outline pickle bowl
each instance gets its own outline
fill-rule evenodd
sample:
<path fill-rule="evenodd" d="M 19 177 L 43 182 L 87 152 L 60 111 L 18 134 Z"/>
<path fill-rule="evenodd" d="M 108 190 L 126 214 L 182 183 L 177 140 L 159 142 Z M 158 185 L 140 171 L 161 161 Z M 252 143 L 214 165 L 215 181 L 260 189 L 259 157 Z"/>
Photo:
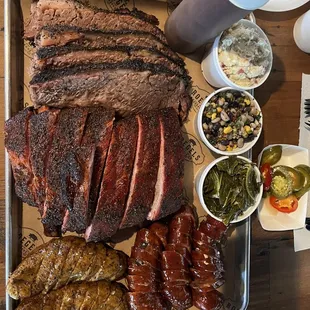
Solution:
<path fill-rule="evenodd" d="M 229 158 L 229 156 L 223 156 L 216 159 L 206 166 L 201 168 L 196 177 L 195 182 L 195 189 L 198 196 L 200 202 L 203 208 L 208 215 L 221 222 L 224 222 L 221 218 L 213 214 L 205 202 L 204 195 L 204 183 L 206 178 L 208 174 L 214 166 L 220 162 Z M 260 184 L 258 193 L 255 198 L 254 203 L 245 210 L 244 210 L 243 214 L 238 215 L 234 220 L 230 221 L 230 224 L 238 223 L 248 218 L 255 212 L 259 205 L 262 198 L 263 192 L 263 186 L 264 185 Z M 261 183 L 261 174 L 259 170 L 255 164 L 254 168 L 256 176 L 256 180 Z M 252 161 L 247 158 L 240 156 L 236 157 L 240 159 L 247 163 L 252 163 Z"/>

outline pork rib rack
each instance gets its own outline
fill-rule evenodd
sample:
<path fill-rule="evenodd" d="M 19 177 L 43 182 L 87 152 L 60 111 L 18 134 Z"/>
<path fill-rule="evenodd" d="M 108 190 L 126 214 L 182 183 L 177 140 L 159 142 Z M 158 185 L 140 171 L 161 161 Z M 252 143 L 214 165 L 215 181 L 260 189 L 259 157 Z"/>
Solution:
<path fill-rule="evenodd" d="M 54 236 L 67 231 L 85 233 L 86 241 L 96 241 L 108 239 L 115 234 L 118 229 L 140 225 L 148 218 L 155 220 L 166 216 L 176 211 L 181 205 L 183 186 L 184 162 L 183 142 L 178 114 L 173 108 L 150 111 L 115 122 L 113 111 L 99 107 L 95 108 L 69 108 L 60 110 L 52 108 L 41 108 L 37 110 L 30 108 L 24 109 L 5 123 L 5 144 L 11 160 L 15 182 L 16 193 L 25 202 L 39 209 L 46 235 Z"/>
<path fill-rule="evenodd" d="M 37 0 L 32 3 L 30 20 L 25 26 L 25 38 L 34 41 L 36 48 L 31 67 L 30 96 L 35 107 L 46 105 L 57 108 L 98 105 L 115 110 L 117 114 L 123 117 L 149 110 L 173 107 L 178 113 L 181 120 L 185 120 L 191 106 L 191 98 L 188 91 L 190 84 L 190 78 L 187 73 L 184 62 L 178 55 L 169 48 L 164 33 L 157 27 L 158 22 L 157 18 L 137 10 L 120 9 L 112 12 L 86 5 L 86 1 L 62 0 Z"/>

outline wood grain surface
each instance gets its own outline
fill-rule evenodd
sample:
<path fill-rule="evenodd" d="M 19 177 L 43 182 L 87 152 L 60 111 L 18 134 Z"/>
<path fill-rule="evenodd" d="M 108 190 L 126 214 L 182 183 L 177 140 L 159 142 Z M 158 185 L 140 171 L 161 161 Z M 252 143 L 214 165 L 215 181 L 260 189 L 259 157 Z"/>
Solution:
<path fill-rule="evenodd" d="M 267 34 L 273 46 L 274 58 L 273 70 L 266 83 L 255 91 L 255 95 L 262 108 L 264 116 L 264 132 L 254 150 L 254 159 L 265 145 L 276 143 L 298 144 L 299 113 L 301 96 L 301 72 L 310 74 L 310 55 L 301 52 L 294 43 L 292 32 L 296 19 L 310 8 L 310 1 L 306 5 L 294 11 L 283 13 L 271 13 L 260 11 L 255 12 L 257 22 Z M 278 233 L 266 232 L 261 228 L 256 216 L 253 216 L 252 233 L 250 302 L 249 309 L 254 310 L 268 309 L 275 310 L 305 310 L 310 309 L 310 250 L 294 253 L 292 232 L 282 232 Z M 5 309 L 4 252 L 4 237 L 5 223 L 4 210 L 5 206 L 4 199 L 4 162 L 3 131 L 0 130 L 1 139 L 0 156 L 0 310 Z M 1 48 L 0 61 L 0 128 L 3 128 L 4 112 L 3 98 L 4 94 L 3 47 L 4 30 L 3 25 L 3 10 L 0 12 L 0 44 Z M 0 0 L 0 7 L 3 8 L 3 0 Z"/>

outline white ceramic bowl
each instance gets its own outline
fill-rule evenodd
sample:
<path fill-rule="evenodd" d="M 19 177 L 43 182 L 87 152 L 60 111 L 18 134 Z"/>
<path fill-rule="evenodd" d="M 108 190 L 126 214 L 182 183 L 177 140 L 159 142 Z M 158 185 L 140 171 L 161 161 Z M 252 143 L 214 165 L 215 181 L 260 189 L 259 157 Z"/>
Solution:
<path fill-rule="evenodd" d="M 241 148 L 237 148 L 233 151 L 222 151 L 214 147 L 208 140 L 205 135 L 203 130 L 202 123 L 203 113 L 205 108 L 213 96 L 220 92 L 232 90 L 236 91 L 236 89 L 235 89 L 231 87 L 226 87 L 218 90 L 210 94 L 203 102 L 198 112 L 196 119 L 196 129 L 198 134 L 200 138 L 206 145 L 210 150 L 218 154 L 223 155 L 239 155 L 243 154 L 249 150 L 255 145 L 259 138 L 262 131 L 263 122 L 263 118 L 261 109 L 258 103 L 254 97 L 248 92 L 247 91 L 237 90 L 247 95 L 255 104 L 255 107 L 260 111 L 261 115 L 260 124 L 261 122 L 261 128 L 259 133 L 257 137 L 256 137 L 250 142 L 245 143 L 243 147 Z"/>
<path fill-rule="evenodd" d="M 305 220 L 307 212 L 308 201 L 308 197 L 309 193 L 307 193 L 301 197 L 298 202 L 298 207 L 296 211 L 291 213 L 283 213 L 278 211 L 270 205 L 269 196 L 267 198 L 263 198 L 261 202 L 258 207 L 258 218 L 264 230 L 269 231 L 283 231 L 303 228 L 305 225 Z M 288 166 L 292 168 L 300 164 L 309 165 L 308 149 L 299 146 L 282 144 L 276 144 L 282 146 L 282 156 L 279 162 L 272 166 L 284 165 Z M 276 145 L 270 145 L 263 149 L 258 158 L 258 163 L 260 166 L 262 154 L 265 150 L 270 148 Z"/>
<path fill-rule="evenodd" d="M 218 49 L 219 45 L 223 32 L 216 38 L 210 51 L 204 58 L 201 64 L 202 73 L 207 82 L 214 87 L 218 88 L 228 86 L 238 89 L 244 90 L 248 90 L 259 87 L 265 82 L 269 75 L 271 71 L 273 58 L 271 45 L 266 35 L 260 27 L 250 20 L 243 19 L 238 22 L 244 25 L 249 28 L 255 28 L 263 39 L 268 43 L 270 51 L 270 65 L 267 72 L 265 74 L 260 80 L 260 82 L 250 87 L 243 87 L 231 81 L 224 72 L 221 67 L 219 60 Z"/>
<path fill-rule="evenodd" d="M 218 217 L 211 213 L 211 212 L 206 205 L 204 201 L 203 192 L 203 185 L 206 177 L 210 170 L 219 162 L 224 160 L 228 158 L 228 156 L 224 156 L 217 159 L 212 162 L 207 166 L 201 169 L 196 178 L 195 187 L 201 204 L 205 211 L 211 216 L 215 219 L 222 222 L 222 219 Z M 245 211 L 242 215 L 238 216 L 235 220 L 231 221 L 231 223 L 238 223 L 251 216 L 252 214 L 257 208 L 262 198 L 263 192 L 263 185 L 261 185 L 260 190 L 255 200 L 254 204 Z M 254 168 L 257 175 L 257 180 L 261 182 L 261 175 L 259 169 L 255 166 Z M 247 162 L 251 163 L 251 160 L 241 156 L 237 157 Z"/>

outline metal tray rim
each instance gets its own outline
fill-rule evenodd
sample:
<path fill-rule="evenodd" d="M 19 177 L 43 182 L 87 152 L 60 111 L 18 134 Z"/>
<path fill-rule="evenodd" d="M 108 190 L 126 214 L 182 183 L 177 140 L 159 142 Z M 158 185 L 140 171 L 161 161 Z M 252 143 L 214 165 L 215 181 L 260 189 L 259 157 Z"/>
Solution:
<path fill-rule="evenodd" d="M 4 93 L 5 111 L 5 120 L 10 119 L 12 112 L 12 80 L 11 63 L 12 59 L 11 55 L 12 47 L 12 19 L 14 0 L 4 0 L 4 70 L 5 74 L 4 83 L 4 87 L 5 95 Z M 14 247 L 13 232 L 12 199 L 13 195 L 13 180 L 11 168 L 7 152 L 5 152 L 5 229 L 5 281 L 7 282 L 11 273 L 13 270 L 13 247 Z M 247 271 L 244 276 L 245 277 L 244 282 L 245 283 L 244 294 L 245 299 L 240 310 L 244 310 L 247 309 L 249 302 L 249 292 L 250 270 L 250 253 L 251 231 L 251 219 L 249 218 L 245 220 L 246 231 L 245 264 L 245 270 Z M 6 310 L 13 310 L 13 299 L 5 292 Z M 251 152 L 249 152 L 250 159 L 252 156 Z"/>
<path fill-rule="evenodd" d="M 9 276 L 12 271 L 12 233 L 13 229 L 12 224 L 12 201 L 11 197 L 12 183 L 12 174 L 9 160 L 7 152 L 5 150 L 5 224 L 5 279 L 7 284 Z M 5 73 L 4 87 L 5 93 L 5 121 L 11 117 L 11 72 L 10 68 L 11 60 L 11 26 L 12 0 L 5 0 L 4 3 L 4 51 L 5 63 L 4 67 Z M 13 302 L 9 295 L 5 292 L 6 308 L 8 310 L 13 310 Z"/>

